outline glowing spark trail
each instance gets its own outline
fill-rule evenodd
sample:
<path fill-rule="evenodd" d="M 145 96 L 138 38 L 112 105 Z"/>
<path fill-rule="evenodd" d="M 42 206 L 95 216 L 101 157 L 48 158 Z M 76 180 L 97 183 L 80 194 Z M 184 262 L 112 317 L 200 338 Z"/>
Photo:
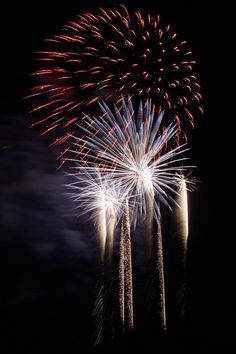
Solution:
<path fill-rule="evenodd" d="M 154 242 L 154 249 L 156 253 L 155 255 L 156 263 L 156 267 L 157 287 L 158 309 L 159 320 L 158 323 L 160 325 L 160 329 L 164 331 L 166 330 L 166 315 L 165 294 L 165 289 L 164 272 L 163 251 L 162 238 L 161 221 L 160 219 L 157 223 L 157 227 L 156 244 Z"/>
<path fill-rule="evenodd" d="M 157 325 L 162 332 L 166 330 L 166 311 L 165 290 L 164 269 L 163 252 L 162 235 L 161 216 L 160 212 L 156 223 L 157 229 L 156 233 L 153 233 L 154 229 L 153 218 L 154 194 L 154 190 L 152 194 L 146 195 L 146 214 L 144 222 L 144 231 L 147 245 L 148 255 L 148 259 L 151 264 L 154 263 L 154 272 L 152 281 L 154 288 L 151 289 L 152 293 L 156 295 L 151 300 L 154 306 L 154 313 L 152 313 L 152 318 L 154 315 L 156 322 L 157 320 Z M 153 311 L 153 308 L 150 310 Z"/>
<path fill-rule="evenodd" d="M 179 193 L 176 198 L 176 202 L 180 207 L 178 208 L 176 207 L 173 212 L 173 215 L 175 219 L 178 224 L 178 234 L 175 236 L 179 239 L 177 241 L 179 245 L 179 251 L 181 255 L 183 266 L 184 268 L 185 266 L 187 251 L 188 229 L 188 213 L 187 192 L 187 187 L 185 177 L 184 179 L 183 175 L 180 182 Z"/>
<path fill-rule="evenodd" d="M 114 212 L 108 216 L 108 221 L 106 227 L 107 227 L 106 232 L 106 236 L 105 253 L 104 262 L 106 267 L 110 267 L 112 263 L 113 252 L 113 248 L 114 234 L 116 222 L 116 216 Z"/>
<path fill-rule="evenodd" d="M 130 226 L 129 209 L 128 200 L 126 199 L 125 203 L 125 207 L 124 214 L 122 220 L 121 230 L 120 251 L 120 273 L 119 277 L 120 281 L 120 295 L 119 299 L 120 305 L 120 315 L 122 322 L 124 326 L 124 330 L 127 330 L 128 332 L 132 331 L 134 323 L 133 320 L 133 291 L 132 268 L 132 262 L 131 241 Z"/>
<path fill-rule="evenodd" d="M 180 178 L 179 182 L 178 193 L 176 196 L 176 205 L 174 206 L 171 220 L 171 224 L 170 233 L 171 231 L 173 241 L 175 245 L 176 253 L 179 262 L 178 266 L 180 267 L 182 272 L 184 272 L 186 264 L 187 250 L 187 245 L 189 232 L 188 227 L 188 197 L 187 192 L 195 189 L 196 182 L 197 182 L 195 178 L 186 177 L 182 174 L 180 174 Z"/>
<path fill-rule="evenodd" d="M 124 256 L 125 252 L 124 247 L 125 247 L 124 242 L 124 238 L 121 232 L 120 243 L 120 247 L 119 266 L 119 310 L 122 329 L 122 333 L 124 331 L 125 325 L 125 285 L 124 287 L 125 281 L 124 262 Z"/>
<path fill-rule="evenodd" d="M 147 251 L 148 259 L 150 260 L 152 254 L 153 232 L 153 223 L 154 215 L 153 211 L 154 203 L 154 195 L 155 197 L 154 190 L 153 189 L 153 193 L 146 193 L 145 196 L 146 209 L 146 213 L 144 221 L 144 229 L 147 247 Z"/>
<path fill-rule="evenodd" d="M 182 327 L 185 323 L 186 291 L 186 269 L 187 247 L 188 237 L 189 233 L 188 226 L 188 210 L 187 191 L 194 189 L 195 183 L 196 181 L 193 179 L 185 177 L 182 175 L 179 176 L 181 177 L 178 190 L 178 194 L 176 197 L 176 201 L 179 206 L 180 207 L 174 206 L 173 211 L 171 218 L 170 229 L 170 233 L 172 238 L 173 252 L 174 250 L 173 257 L 174 255 L 173 265 L 175 273 L 175 278 L 173 283 L 174 289 L 175 299 L 173 299 L 175 304 L 176 319 L 178 326 Z"/>
<path fill-rule="evenodd" d="M 102 190 L 100 190 L 97 195 L 96 197 L 97 199 L 98 210 L 97 210 L 95 222 L 97 233 L 100 243 L 101 259 L 104 259 L 105 254 L 106 240 L 106 207 L 104 191 Z"/>
<path fill-rule="evenodd" d="M 71 134 L 74 130 L 74 122 L 80 123 L 82 118 L 81 112 L 90 113 L 95 113 L 98 101 L 102 99 L 119 104 L 120 96 L 130 94 L 135 98 L 142 99 L 151 98 L 155 101 L 157 114 L 165 109 L 166 115 L 166 125 L 173 121 L 177 124 L 178 131 L 175 136 L 177 146 L 180 140 L 186 141 L 186 134 L 190 128 L 194 126 L 195 116 L 202 114 L 200 86 L 194 70 L 196 63 L 189 48 L 187 41 L 181 39 L 171 26 L 162 22 L 159 15 L 153 16 L 136 11 L 129 11 L 123 4 L 110 9 L 99 8 L 95 13 L 85 13 L 70 21 L 63 26 L 61 33 L 50 38 L 45 42 L 45 48 L 37 53 L 39 68 L 33 74 L 37 82 L 28 95 L 33 104 L 32 111 L 35 115 L 35 121 L 31 126 L 40 126 L 44 134 L 52 130 L 56 131 L 58 137 L 52 144 L 61 144 L 69 139 L 69 135 L 63 135 L 62 128 Z"/>

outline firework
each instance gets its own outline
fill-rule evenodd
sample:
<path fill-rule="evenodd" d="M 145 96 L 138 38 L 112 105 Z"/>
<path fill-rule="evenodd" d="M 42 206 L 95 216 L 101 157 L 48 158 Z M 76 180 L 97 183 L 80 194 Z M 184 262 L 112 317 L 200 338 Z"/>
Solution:
<path fill-rule="evenodd" d="M 188 191 L 192 191 L 195 189 L 197 181 L 194 177 L 185 176 L 180 172 L 180 178 L 179 182 L 178 193 L 176 196 L 176 206 L 174 206 L 171 218 L 170 231 L 172 235 L 173 243 L 175 244 L 176 254 L 179 263 L 178 267 L 181 268 L 182 273 L 185 270 L 187 253 L 187 246 L 189 230 L 188 229 Z"/>
<path fill-rule="evenodd" d="M 187 192 L 187 187 L 185 179 L 183 175 L 180 182 L 179 193 L 176 199 L 177 202 L 180 207 L 179 208 L 175 208 L 173 212 L 173 219 L 177 226 L 178 224 L 178 228 L 175 235 L 177 239 L 180 256 L 183 267 L 184 269 L 185 265 L 187 252 L 188 228 L 188 213 Z"/>
<path fill-rule="evenodd" d="M 183 327 L 185 319 L 186 295 L 185 297 L 186 287 L 186 269 L 187 249 L 187 245 L 189 233 L 188 226 L 188 203 L 187 192 L 195 189 L 196 179 L 185 176 L 182 173 L 181 177 L 178 191 L 178 195 L 176 196 L 176 200 L 179 206 L 173 208 L 173 212 L 171 216 L 170 229 L 170 233 L 172 238 L 173 260 L 173 266 L 175 273 L 175 277 L 173 282 L 175 298 L 174 301 L 176 305 L 176 320 L 179 326 Z"/>
<path fill-rule="evenodd" d="M 129 332 L 133 330 L 134 323 L 133 318 L 133 292 L 132 269 L 132 257 L 131 244 L 130 223 L 129 210 L 128 199 L 126 198 L 125 202 L 125 206 L 124 215 L 122 219 L 121 231 L 120 240 L 120 253 L 119 276 L 119 296 L 120 316 L 123 327 L 123 330 Z"/>
<path fill-rule="evenodd" d="M 177 132 L 176 125 L 171 124 L 166 128 L 165 132 L 160 132 L 160 127 L 163 117 L 162 112 L 156 120 L 155 113 L 155 108 L 149 99 L 143 105 L 140 101 L 139 110 L 135 112 L 131 100 L 125 101 L 122 97 L 122 110 L 119 110 L 115 104 L 113 113 L 104 102 L 100 105 L 102 113 L 98 118 L 86 116 L 86 123 L 83 127 L 86 138 L 78 138 L 73 135 L 74 143 L 74 149 L 70 151 L 76 157 L 69 160 L 83 163 L 86 158 L 87 164 L 87 168 L 92 174 L 98 164 L 104 174 L 112 174 L 114 182 L 119 184 L 134 204 L 131 214 L 135 226 L 138 213 L 145 214 L 147 209 L 146 202 L 147 197 L 153 200 L 153 212 L 156 219 L 158 219 L 159 211 L 159 203 L 154 199 L 154 195 L 162 203 L 171 209 L 171 203 L 177 204 L 172 195 L 178 193 L 176 190 L 179 185 L 180 177 L 179 172 L 188 168 L 181 166 L 186 159 L 178 156 L 188 150 L 183 144 L 168 151 L 164 151 L 167 145 Z"/>
<path fill-rule="evenodd" d="M 110 320 L 111 314 L 109 310 L 112 285 L 112 262 L 114 234 L 116 225 L 123 213 L 124 205 L 129 208 L 128 200 L 125 202 L 126 195 L 124 193 L 121 185 L 113 180 L 113 174 L 102 174 L 98 166 L 91 173 L 86 165 L 82 166 L 77 163 L 76 166 L 72 167 L 73 172 L 66 175 L 74 180 L 66 186 L 71 190 L 70 195 L 73 200 L 77 203 L 81 214 L 89 214 L 89 217 L 95 220 L 96 230 L 98 236 L 100 247 L 100 252 L 102 264 L 102 271 L 101 278 L 99 282 L 100 286 L 94 305 L 94 309 L 93 313 L 95 318 L 95 346 L 101 343 L 108 330 L 110 334 L 111 326 Z M 127 308 L 127 303 L 130 303 L 130 298 L 127 298 L 127 293 L 130 294 L 130 289 L 126 283 L 122 283 L 124 291 L 123 305 Z M 129 270 L 126 266 L 124 272 L 126 278 Z M 124 257 L 127 258 L 125 249 Z M 128 263 L 124 262 L 123 267 Z M 125 245 L 128 243 L 125 240 Z M 122 225 L 122 230 L 124 229 Z"/>
<path fill-rule="evenodd" d="M 64 129 L 70 133 L 75 131 L 74 122 L 80 123 L 82 118 L 81 112 L 94 113 L 97 109 L 97 102 L 102 99 L 119 104 L 120 96 L 130 94 L 136 99 L 152 98 L 156 105 L 156 112 L 159 113 L 164 110 L 166 116 L 165 125 L 174 120 L 178 129 L 175 135 L 176 143 L 185 140 L 189 126 L 194 126 L 194 118 L 198 113 L 202 113 L 200 87 L 194 69 L 196 63 L 186 41 L 181 39 L 171 26 L 162 22 L 159 15 L 155 16 L 145 15 L 138 12 L 129 11 L 123 4 L 110 9 L 105 10 L 99 7 L 95 13 L 85 13 L 70 21 L 63 26 L 61 33 L 46 40 L 45 49 L 36 53 L 40 68 L 32 74 L 37 79 L 37 83 L 32 89 L 28 97 L 32 99 L 33 106 L 32 111 L 36 114 L 35 121 L 31 126 L 40 126 L 44 134 L 53 130 L 57 130 L 57 137 L 53 144 L 63 143 L 69 139 L 69 135 L 62 134 Z"/>
<path fill-rule="evenodd" d="M 120 288 L 119 292 L 120 316 L 123 328 L 129 331 L 133 328 L 133 311 L 132 278 L 131 245 L 129 217 L 129 200 L 126 193 L 122 192 L 122 188 L 120 184 L 113 180 L 113 174 L 103 175 L 98 167 L 91 174 L 89 167 L 78 165 L 73 168 L 74 172 L 67 175 L 76 180 L 67 185 L 72 191 L 70 195 L 78 205 L 82 213 L 89 213 L 92 218 L 96 220 L 96 229 L 100 244 L 101 252 L 101 256 L 104 266 L 103 273 L 104 283 L 101 287 L 95 302 L 95 308 L 94 312 L 96 315 L 97 330 L 96 343 L 101 342 L 104 322 L 104 303 L 105 293 L 110 286 L 110 274 L 112 262 L 113 244 L 115 226 L 122 216 L 121 228 L 120 245 L 119 286 Z"/>
<path fill-rule="evenodd" d="M 176 147 L 166 153 L 166 146 L 178 131 L 174 124 L 169 125 L 163 133 L 159 131 L 163 116 L 162 112 L 155 120 L 155 109 L 149 99 L 143 105 L 140 101 L 139 110 L 135 112 L 130 98 L 126 102 L 122 97 L 122 111 L 115 104 L 113 113 L 105 103 L 100 104 L 102 114 L 99 118 L 86 116 L 83 128 L 86 138 L 79 138 L 73 137 L 75 141 L 75 149 L 70 151 L 76 156 L 70 160 L 82 163 L 86 158 L 86 169 L 92 173 L 98 164 L 105 175 L 112 174 L 114 183 L 119 184 L 124 190 L 123 195 L 126 195 L 123 212 L 120 243 L 119 288 L 120 319 L 124 329 L 129 332 L 133 329 L 132 259 L 131 248 L 130 223 L 136 224 L 138 214 L 146 214 L 149 243 L 152 240 L 155 253 L 155 264 L 158 289 L 159 320 L 161 328 L 165 331 L 166 325 L 164 279 L 162 240 L 160 221 L 160 212 L 159 203 L 161 202 L 170 208 L 171 202 L 177 204 L 171 194 L 178 194 L 177 190 L 181 181 L 180 171 L 184 170 L 182 163 L 186 159 L 178 156 L 186 150 L 183 145 Z M 153 238 L 153 215 L 156 219 L 158 224 L 158 233 Z M 132 200 L 134 206 L 130 211 L 127 206 L 128 200 Z"/>
<path fill-rule="evenodd" d="M 162 234 L 161 223 L 161 219 L 158 220 L 157 227 L 156 241 L 154 244 L 154 252 L 155 250 L 154 258 L 156 261 L 156 265 L 155 274 L 157 282 L 158 313 L 159 317 L 158 323 L 160 326 L 161 330 L 165 331 L 166 329 L 166 314 L 165 295 L 165 291 L 164 270 L 163 253 Z"/>
<path fill-rule="evenodd" d="M 73 178 L 73 181 L 66 186 L 72 191 L 69 194 L 72 199 L 78 204 L 77 206 L 80 210 L 80 215 L 87 214 L 94 220 L 99 241 L 101 253 L 101 259 L 107 262 L 111 262 L 111 257 L 113 245 L 114 229 L 122 214 L 122 210 L 125 196 L 121 185 L 112 179 L 113 175 L 109 174 L 106 175 L 102 174 L 98 167 L 95 167 L 91 173 L 86 166 L 82 166 L 78 164 L 72 168 L 74 173 L 67 173 L 68 177 Z"/>

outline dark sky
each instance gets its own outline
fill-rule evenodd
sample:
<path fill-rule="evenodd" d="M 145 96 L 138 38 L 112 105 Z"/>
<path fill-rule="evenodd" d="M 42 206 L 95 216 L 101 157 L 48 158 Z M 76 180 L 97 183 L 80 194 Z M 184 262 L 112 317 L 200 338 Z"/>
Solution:
<path fill-rule="evenodd" d="M 62 23 L 84 10 L 90 10 L 99 5 L 115 3 L 111 1 L 47 1 L 21 2 L 16 5 L 9 0 L 1 10 L 1 53 L 0 78 L 1 82 L 0 177 L 0 285 L 0 335 L 4 336 L 0 343 L 3 354 L 74 353 L 85 353 L 90 347 L 92 340 L 92 326 L 91 311 L 99 273 L 96 261 L 96 248 L 92 229 L 81 223 L 70 201 L 64 194 L 65 179 L 62 171 L 57 171 L 57 149 L 48 149 L 48 139 L 39 137 L 37 132 L 28 129 L 29 117 L 26 104 L 21 100 L 30 86 L 29 74 L 34 66 L 34 53 L 42 43 L 42 39 L 58 31 Z M 235 320 L 232 290 L 235 277 L 235 245 L 232 218 L 234 185 L 232 168 L 234 159 L 234 71 L 233 55 L 234 47 L 232 6 L 226 0 L 219 5 L 209 5 L 204 2 L 177 1 L 173 3 L 161 1 L 154 3 L 148 0 L 123 2 L 136 8 L 158 13 L 174 26 L 177 32 L 189 41 L 198 62 L 198 70 L 203 92 L 205 113 L 204 118 L 200 119 L 190 139 L 192 147 L 191 155 L 193 163 L 199 166 L 195 174 L 200 181 L 197 191 L 190 195 L 190 231 L 188 273 L 189 291 L 189 326 L 188 353 L 211 353 L 215 347 L 229 345 L 232 333 L 232 325 L 230 321 Z"/>

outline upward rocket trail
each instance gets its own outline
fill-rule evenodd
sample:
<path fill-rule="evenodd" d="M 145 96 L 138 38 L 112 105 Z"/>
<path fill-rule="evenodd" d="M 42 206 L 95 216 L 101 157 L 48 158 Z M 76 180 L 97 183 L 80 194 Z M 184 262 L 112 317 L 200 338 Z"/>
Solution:
<path fill-rule="evenodd" d="M 97 195 L 98 201 L 98 206 L 99 204 L 98 210 L 96 216 L 96 229 L 99 241 L 100 246 L 101 258 L 103 262 L 105 254 L 106 238 L 107 234 L 106 225 L 106 211 L 104 194 L 102 191 Z"/>
<path fill-rule="evenodd" d="M 175 278 L 173 283 L 174 289 L 174 297 L 173 299 L 175 306 L 176 325 L 181 329 L 185 324 L 186 296 L 186 269 L 187 249 L 187 245 L 189 233 L 188 228 L 188 217 L 187 184 L 194 188 L 194 181 L 186 180 L 184 176 L 181 176 L 181 178 L 178 190 L 178 194 L 176 198 L 176 202 L 178 203 L 179 207 L 175 206 L 173 210 L 172 219 L 171 217 L 170 233 L 172 238 L 173 248 Z"/>
<path fill-rule="evenodd" d="M 180 256 L 182 260 L 182 265 L 184 269 L 185 267 L 187 252 L 187 248 L 188 232 L 189 234 L 188 227 L 188 211 L 187 194 L 187 190 L 186 181 L 184 177 L 182 177 L 180 182 L 179 193 L 177 196 L 176 201 L 178 203 L 179 207 L 175 207 L 174 210 L 173 217 L 175 218 L 177 230 L 176 228 L 176 241 L 178 245 Z"/>
<path fill-rule="evenodd" d="M 145 235 L 147 241 L 147 245 L 148 259 L 150 263 L 154 263 L 154 272 L 153 276 L 154 280 L 154 289 L 152 288 L 151 290 L 155 295 L 152 301 L 154 301 L 155 314 L 158 326 L 162 331 L 166 331 L 166 315 L 165 292 L 164 272 L 163 255 L 162 235 L 161 224 L 161 219 L 159 214 L 157 221 L 157 231 L 154 235 L 154 227 L 153 223 L 154 211 L 154 192 L 153 188 L 145 195 L 146 203 L 146 216 L 144 221 L 144 225 Z M 153 309 L 150 310 L 153 311 Z"/>
<path fill-rule="evenodd" d="M 128 333 L 133 330 L 134 323 L 133 318 L 133 299 L 132 260 L 131 242 L 130 225 L 129 212 L 128 199 L 126 198 L 125 204 L 125 208 L 124 213 L 122 219 L 121 231 L 120 242 L 120 255 L 119 278 L 119 294 L 120 312 L 120 316 L 124 331 Z"/>
<path fill-rule="evenodd" d="M 163 252 L 162 235 L 161 222 L 161 218 L 157 223 L 157 232 L 155 240 L 154 248 L 156 257 L 156 269 L 157 285 L 158 289 L 157 293 L 158 299 L 158 310 L 160 329 L 164 331 L 166 330 L 166 313 L 165 294 L 165 290 L 164 271 Z"/>

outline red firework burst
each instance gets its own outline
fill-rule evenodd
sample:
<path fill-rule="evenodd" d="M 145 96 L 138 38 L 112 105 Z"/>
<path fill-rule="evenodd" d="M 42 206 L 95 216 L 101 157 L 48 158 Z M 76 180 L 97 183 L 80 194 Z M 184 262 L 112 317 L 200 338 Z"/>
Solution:
<path fill-rule="evenodd" d="M 196 62 L 192 58 L 192 53 L 188 48 L 187 42 L 179 38 L 170 25 L 161 24 L 160 16 L 143 15 L 139 12 L 130 13 L 124 5 L 120 5 L 116 8 L 106 10 L 99 8 L 96 13 L 86 13 L 82 15 L 64 25 L 61 33 L 46 40 L 45 50 L 37 53 L 41 67 L 32 74 L 37 80 L 37 85 L 32 88 L 30 94 L 26 97 L 31 98 L 34 106 L 31 112 L 37 113 L 36 118 L 32 126 L 40 125 L 44 134 L 52 130 L 57 131 L 57 139 L 51 144 L 58 144 L 63 143 L 69 138 L 68 134 L 63 134 L 61 128 L 66 129 L 66 133 L 72 133 L 75 121 L 80 123 L 82 113 L 94 113 L 98 106 L 97 102 L 101 99 L 119 104 L 120 97 L 128 95 L 137 100 L 151 98 L 157 109 L 157 114 L 165 109 L 165 127 L 174 119 L 180 129 L 175 143 L 179 144 L 179 139 L 186 140 L 186 133 L 190 126 L 194 127 L 194 119 L 197 114 L 202 112 L 200 86 L 194 70 Z"/>

